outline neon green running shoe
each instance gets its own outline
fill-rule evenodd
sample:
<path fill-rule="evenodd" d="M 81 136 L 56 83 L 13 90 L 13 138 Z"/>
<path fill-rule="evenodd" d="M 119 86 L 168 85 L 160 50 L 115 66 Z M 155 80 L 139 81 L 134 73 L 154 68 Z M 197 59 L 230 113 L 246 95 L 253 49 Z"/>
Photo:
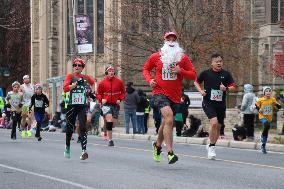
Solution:
<path fill-rule="evenodd" d="M 27 134 L 28 133 L 24 130 L 21 131 L 21 136 L 22 138 L 26 138 Z"/>
<path fill-rule="evenodd" d="M 31 130 L 28 130 L 27 133 L 27 137 L 31 137 L 32 135 L 32 134 Z"/>
<path fill-rule="evenodd" d="M 71 155 L 70 147 L 67 147 L 66 145 L 64 152 L 64 157 L 70 159 Z"/>
<path fill-rule="evenodd" d="M 178 156 L 176 156 L 173 152 L 169 152 L 167 156 L 169 164 L 172 164 L 176 162 L 177 160 L 178 162 Z"/>
<path fill-rule="evenodd" d="M 156 146 L 156 142 L 154 142 L 152 143 L 153 157 L 154 161 L 159 162 L 161 161 L 161 154 L 162 150 L 161 152 L 162 147 L 158 147 Z"/>

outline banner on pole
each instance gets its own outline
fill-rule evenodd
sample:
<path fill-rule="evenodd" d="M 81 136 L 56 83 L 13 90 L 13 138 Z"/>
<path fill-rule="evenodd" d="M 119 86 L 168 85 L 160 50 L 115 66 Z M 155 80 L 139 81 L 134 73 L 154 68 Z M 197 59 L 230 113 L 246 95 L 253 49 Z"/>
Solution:
<path fill-rule="evenodd" d="M 76 41 L 77 45 L 78 53 L 89 53 L 93 52 L 93 29 L 91 26 L 90 20 L 88 16 L 84 15 L 77 15 L 75 16 L 76 30 Z"/>

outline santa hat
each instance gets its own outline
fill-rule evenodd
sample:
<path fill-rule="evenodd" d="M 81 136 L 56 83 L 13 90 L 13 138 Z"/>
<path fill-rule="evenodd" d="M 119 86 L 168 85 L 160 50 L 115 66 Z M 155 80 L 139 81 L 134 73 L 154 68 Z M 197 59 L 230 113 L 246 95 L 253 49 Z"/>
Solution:
<path fill-rule="evenodd" d="M 35 84 L 34 88 L 35 86 L 35 89 L 39 89 L 42 90 L 42 85 L 40 83 L 36 83 L 38 84 Z"/>
<path fill-rule="evenodd" d="M 265 91 L 268 89 L 272 90 L 270 86 L 264 86 L 263 89 L 263 94 L 265 94 Z"/>
<path fill-rule="evenodd" d="M 165 40 L 170 36 L 174 36 L 177 40 L 177 36 L 175 32 L 167 32 L 166 34 L 165 32 L 164 39 Z"/>
<path fill-rule="evenodd" d="M 85 67 L 85 63 L 83 59 L 79 58 L 75 58 L 73 61 L 73 64 L 78 63 L 82 65 L 84 66 L 82 67 Z"/>

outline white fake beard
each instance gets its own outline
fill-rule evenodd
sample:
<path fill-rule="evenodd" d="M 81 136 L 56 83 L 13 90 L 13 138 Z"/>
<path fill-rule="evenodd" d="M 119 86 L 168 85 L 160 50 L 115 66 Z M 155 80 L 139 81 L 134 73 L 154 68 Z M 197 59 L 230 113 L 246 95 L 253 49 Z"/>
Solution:
<path fill-rule="evenodd" d="M 168 68 L 171 64 L 175 63 L 177 64 L 182 58 L 184 50 L 179 46 L 178 42 L 174 42 L 166 41 L 165 42 L 162 48 L 161 49 L 160 56 L 161 54 L 160 60 L 162 61 L 163 65 L 164 68 Z M 173 47 L 169 46 L 172 45 Z"/>

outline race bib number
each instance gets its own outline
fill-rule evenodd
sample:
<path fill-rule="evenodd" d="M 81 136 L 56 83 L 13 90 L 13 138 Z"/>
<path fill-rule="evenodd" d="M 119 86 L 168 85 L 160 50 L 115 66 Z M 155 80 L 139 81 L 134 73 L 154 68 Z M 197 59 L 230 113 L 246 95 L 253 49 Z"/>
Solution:
<path fill-rule="evenodd" d="M 72 97 L 71 100 L 72 98 L 71 104 L 73 105 L 80 104 L 84 104 L 85 102 L 85 97 L 84 93 L 72 93 Z"/>
<path fill-rule="evenodd" d="M 102 106 L 102 111 L 104 115 L 108 113 L 110 111 L 110 107 L 108 106 Z"/>
<path fill-rule="evenodd" d="M 264 106 L 263 109 L 263 115 L 272 115 L 272 106 Z"/>
<path fill-rule="evenodd" d="M 35 107 L 40 108 L 44 107 L 43 106 L 43 101 L 41 100 L 35 100 Z"/>
<path fill-rule="evenodd" d="M 223 91 L 219 90 L 217 90 L 211 89 L 211 93 L 210 100 L 215 101 L 222 101 L 223 93 Z"/>
<path fill-rule="evenodd" d="M 173 73 L 170 72 L 170 68 L 164 68 L 163 66 L 162 71 L 162 80 L 176 80 L 177 78 L 177 74 Z"/>
<path fill-rule="evenodd" d="M 18 99 L 13 99 L 12 101 L 11 99 L 11 104 L 15 107 L 19 106 L 20 102 L 20 100 Z"/>

